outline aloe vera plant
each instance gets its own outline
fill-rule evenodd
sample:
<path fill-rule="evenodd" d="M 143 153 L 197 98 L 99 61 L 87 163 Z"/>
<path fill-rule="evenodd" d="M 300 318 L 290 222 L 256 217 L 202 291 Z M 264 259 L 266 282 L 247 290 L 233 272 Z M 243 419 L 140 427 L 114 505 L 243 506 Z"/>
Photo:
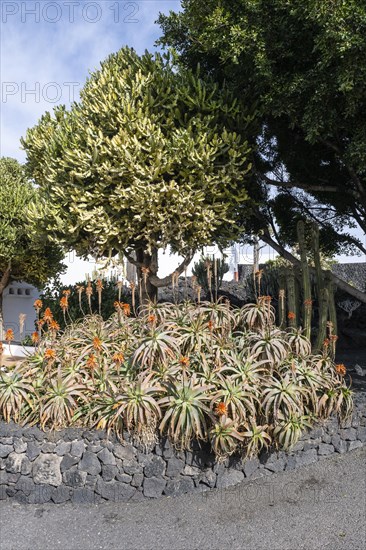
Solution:
<path fill-rule="evenodd" d="M 90 428 L 103 428 L 121 438 L 126 430 L 141 445 L 151 448 L 159 434 L 168 437 L 178 449 L 189 449 L 193 440 L 210 442 L 213 450 L 220 460 L 235 452 L 252 457 L 270 444 L 280 448 L 291 447 L 302 432 L 315 422 L 336 413 L 343 422 L 352 415 L 352 392 L 345 382 L 347 369 L 343 364 L 335 365 L 332 355 L 324 350 L 316 355 L 311 354 L 309 342 L 300 329 L 280 330 L 274 325 L 273 311 L 269 297 L 261 296 L 258 304 L 235 309 L 222 302 L 216 303 L 148 304 L 140 309 L 140 317 L 123 315 L 118 311 L 105 322 L 97 315 L 90 315 L 51 336 L 48 330 L 41 332 L 35 353 L 7 372 L 0 372 L 0 417 L 7 421 L 13 419 L 22 423 L 40 424 L 44 429 L 57 429 L 72 425 Z M 39 318 L 50 324 L 53 318 L 51 311 L 41 312 L 37 304 Z"/>

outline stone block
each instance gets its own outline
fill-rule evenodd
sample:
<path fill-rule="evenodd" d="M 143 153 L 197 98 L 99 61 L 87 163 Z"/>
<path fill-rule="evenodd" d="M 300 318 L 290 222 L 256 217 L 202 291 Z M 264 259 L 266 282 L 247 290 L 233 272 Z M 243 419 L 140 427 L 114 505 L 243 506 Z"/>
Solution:
<path fill-rule="evenodd" d="M 184 467 L 184 462 L 183 460 L 173 456 L 173 457 L 167 460 L 167 462 L 166 475 L 171 478 L 176 477 L 181 473 Z"/>
<path fill-rule="evenodd" d="M 348 444 L 348 451 L 350 451 L 354 450 L 363 446 L 362 442 L 358 440 L 354 441 L 349 441 Z"/>
<path fill-rule="evenodd" d="M 284 470 L 286 465 L 286 460 L 283 458 L 279 458 L 271 457 L 264 465 L 266 469 L 272 472 L 279 472 Z"/>
<path fill-rule="evenodd" d="M 71 497 L 71 501 L 76 504 L 82 504 L 86 503 L 95 504 L 101 500 L 100 496 L 96 494 L 93 490 L 87 487 L 82 488 L 77 488 L 73 489 Z"/>
<path fill-rule="evenodd" d="M 62 473 L 69 469 L 73 466 L 77 464 L 79 462 L 79 458 L 78 457 L 74 457 L 69 454 L 65 454 L 62 458 L 60 468 Z"/>
<path fill-rule="evenodd" d="M 20 473 L 23 459 L 26 455 L 24 454 L 19 454 L 15 452 L 11 452 L 8 456 L 5 463 L 6 472 L 7 471 L 11 473 Z"/>
<path fill-rule="evenodd" d="M 340 435 L 342 439 L 350 441 L 355 441 L 357 437 L 357 432 L 355 428 L 348 428 L 344 429 L 341 429 L 340 431 Z"/>
<path fill-rule="evenodd" d="M 246 477 L 251 477 L 259 468 L 260 462 L 258 458 L 254 457 L 255 458 L 247 459 L 244 463 L 243 470 Z"/>
<path fill-rule="evenodd" d="M 244 478 L 243 472 L 236 470 L 232 469 L 228 469 L 223 472 L 218 474 L 217 478 L 216 487 L 219 488 L 225 488 L 240 483 Z"/>
<path fill-rule="evenodd" d="M 81 458 L 84 452 L 85 448 L 85 446 L 84 441 L 80 440 L 75 440 L 77 441 L 72 441 L 71 446 L 70 455 L 76 457 Z"/>
<path fill-rule="evenodd" d="M 123 468 L 124 472 L 130 475 L 133 475 L 137 473 L 142 473 L 143 469 L 143 465 L 139 463 L 135 460 L 123 460 Z"/>
<path fill-rule="evenodd" d="M 112 502 L 127 501 L 135 494 L 136 488 L 135 488 L 128 484 L 117 481 L 105 482 L 102 478 L 98 478 L 96 489 L 97 493 L 102 497 Z"/>
<path fill-rule="evenodd" d="M 103 448 L 102 451 L 98 452 L 97 456 L 98 458 L 103 464 L 108 465 L 116 465 L 116 459 L 112 452 L 106 448 Z"/>
<path fill-rule="evenodd" d="M 14 449 L 12 445 L 8 445 L 0 444 L 0 456 L 1 458 L 5 458 L 11 453 L 15 450 Z"/>
<path fill-rule="evenodd" d="M 335 450 L 333 445 L 324 443 L 321 443 L 318 448 L 318 454 L 321 456 L 326 456 L 334 453 Z"/>
<path fill-rule="evenodd" d="M 118 444 L 114 446 L 113 450 L 113 454 L 118 458 L 124 460 L 128 460 L 133 461 L 136 455 L 136 450 L 132 445 L 126 444 L 124 445 Z"/>
<path fill-rule="evenodd" d="M 56 447 L 56 444 L 53 442 L 48 441 L 44 441 L 41 446 L 41 449 L 43 453 L 53 453 Z"/>
<path fill-rule="evenodd" d="M 216 474 L 211 469 L 207 469 L 200 474 L 198 478 L 199 482 L 204 484 L 209 487 L 213 488 L 216 484 Z"/>
<path fill-rule="evenodd" d="M 50 485 L 40 485 L 36 487 L 35 491 L 32 491 L 27 498 L 27 503 L 32 504 L 41 504 L 49 502 L 51 499 L 52 494 L 54 489 L 54 487 Z"/>
<path fill-rule="evenodd" d="M 304 451 L 299 454 L 295 456 L 295 466 L 298 467 L 305 466 L 313 463 L 317 461 L 318 459 L 317 450 L 315 449 L 311 449 Z"/>
<path fill-rule="evenodd" d="M 144 473 L 147 478 L 154 477 L 159 477 L 164 475 L 166 467 L 166 463 L 165 462 L 161 457 L 154 455 L 153 455 L 149 461 L 145 466 L 144 471 Z"/>
<path fill-rule="evenodd" d="M 71 447 L 71 443 L 69 442 L 60 441 L 56 446 L 55 449 L 55 453 L 59 456 L 64 456 L 69 453 L 70 453 Z"/>
<path fill-rule="evenodd" d="M 62 481 L 62 477 L 60 467 L 60 465 L 62 458 L 54 454 L 40 454 L 33 463 L 32 471 L 33 479 L 36 484 L 45 484 L 53 486 L 57 486 L 61 485 Z"/>
<path fill-rule="evenodd" d="M 364 426 L 360 426 L 357 430 L 357 439 L 364 443 L 366 442 L 366 427 Z"/>
<path fill-rule="evenodd" d="M 142 474 L 134 474 L 131 483 L 131 485 L 136 488 L 141 487 L 144 479 L 144 475 Z"/>
<path fill-rule="evenodd" d="M 58 504 L 63 503 L 69 500 L 70 500 L 71 493 L 72 489 L 69 487 L 64 486 L 60 486 L 55 488 L 54 488 L 51 494 L 51 499 L 54 503 Z"/>
<path fill-rule="evenodd" d="M 91 475 L 98 475 L 101 471 L 102 467 L 100 462 L 98 458 L 95 454 L 88 452 L 84 452 L 83 456 L 78 465 L 79 469 L 86 472 Z"/>
<path fill-rule="evenodd" d="M 122 473 L 124 474 L 117 474 L 116 477 L 117 481 L 121 481 L 120 482 L 129 484 L 132 482 L 133 478 L 132 476 Z M 141 475 L 143 478 L 143 474 L 134 474 L 137 475 Z M 106 481 L 109 481 L 104 478 L 102 478 Z M 133 483 L 132 485 L 134 486 Z"/>
<path fill-rule="evenodd" d="M 39 443 L 31 440 L 32 441 L 28 441 L 27 446 L 26 454 L 31 461 L 32 461 L 39 456 L 41 452 L 41 448 Z"/>
<path fill-rule="evenodd" d="M 194 480 L 190 477 L 184 477 L 186 478 L 181 478 L 174 480 L 168 481 L 164 489 L 164 495 L 169 496 L 175 497 L 187 493 L 191 492 L 195 489 Z"/>
<path fill-rule="evenodd" d="M 16 489 L 23 492 L 24 494 L 28 496 L 31 492 L 36 490 L 36 486 L 32 478 L 28 476 L 23 476 L 21 475 L 15 485 Z"/>
<path fill-rule="evenodd" d="M 143 492 L 145 497 L 153 498 L 157 498 L 162 495 L 166 485 L 166 481 L 161 478 L 151 477 L 149 478 L 145 478 L 143 484 Z"/>
<path fill-rule="evenodd" d="M 14 442 L 13 443 L 15 452 L 20 453 L 18 454 L 26 452 L 27 448 L 27 442 L 23 441 L 23 439 L 21 438 L 14 438 Z"/>
<path fill-rule="evenodd" d="M 201 473 L 201 469 L 197 467 L 188 465 L 186 465 L 183 470 L 183 475 L 188 476 L 197 476 Z"/>
<path fill-rule="evenodd" d="M 85 485 L 87 474 L 87 472 L 80 470 L 79 470 L 74 467 L 76 469 L 69 470 L 63 473 L 62 477 L 65 484 L 71 487 L 77 488 L 82 487 Z"/>
<path fill-rule="evenodd" d="M 102 471 L 101 475 L 105 481 L 110 481 L 114 479 L 118 473 L 118 469 L 116 465 L 104 464 L 102 466 Z"/>

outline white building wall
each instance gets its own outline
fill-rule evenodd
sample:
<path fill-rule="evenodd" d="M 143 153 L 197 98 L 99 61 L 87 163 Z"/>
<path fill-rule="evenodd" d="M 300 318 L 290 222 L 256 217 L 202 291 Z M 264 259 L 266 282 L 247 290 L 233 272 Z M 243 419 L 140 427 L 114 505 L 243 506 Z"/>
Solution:
<path fill-rule="evenodd" d="M 20 341 L 24 336 L 32 334 L 35 330 L 35 326 L 36 314 L 33 306 L 34 302 L 39 296 L 39 292 L 36 288 L 29 284 L 21 282 L 13 282 L 4 290 L 3 301 L 4 330 L 13 329 L 14 333 L 15 341 Z M 23 333 L 22 337 L 20 336 L 19 314 L 25 314 L 26 316 Z"/>

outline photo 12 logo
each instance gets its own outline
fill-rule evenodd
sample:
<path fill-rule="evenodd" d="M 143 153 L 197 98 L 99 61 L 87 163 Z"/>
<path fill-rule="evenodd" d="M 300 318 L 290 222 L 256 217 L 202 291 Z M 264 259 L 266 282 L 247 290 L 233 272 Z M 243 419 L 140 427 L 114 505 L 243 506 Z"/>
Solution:
<path fill-rule="evenodd" d="M 138 23 L 139 2 L 129 1 L 117 1 L 111 2 L 107 1 L 99 2 L 61 1 L 45 2 L 17 1 L 3 1 L 1 4 L 1 14 L 3 24 L 10 22 L 16 18 L 23 23 L 38 23 L 43 22 L 54 24 L 62 20 L 72 23 L 76 21 L 81 20 L 87 23 L 96 23 L 100 21 L 104 18 L 117 23 Z"/>
<path fill-rule="evenodd" d="M 61 100 L 71 102 L 75 101 L 78 89 L 80 86 L 80 82 L 66 82 L 60 83 L 54 82 L 50 82 L 43 84 L 36 82 L 30 85 L 29 83 L 23 82 L 18 83 L 8 81 L 10 82 L 2 82 L 1 89 L 1 103 L 7 103 L 12 98 L 20 99 L 21 103 L 25 103 L 32 101 L 35 103 L 45 102 L 55 104 Z"/>

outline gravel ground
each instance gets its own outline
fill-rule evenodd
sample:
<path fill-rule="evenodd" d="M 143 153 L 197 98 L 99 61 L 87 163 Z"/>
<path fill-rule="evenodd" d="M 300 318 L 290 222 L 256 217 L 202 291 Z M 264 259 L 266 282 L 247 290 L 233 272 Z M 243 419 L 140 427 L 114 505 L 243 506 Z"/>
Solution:
<path fill-rule="evenodd" d="M 224 548 L 237 549 L 264 550 L 365 549 L 366 542 L 366 448 L 343 455 L 337 455 L 299 470 L 272 475 L 252 482 L 248 481 L 231 488 L 198 494 L 188 494 L 175 499 L 165 498 L 138 503 L 122 504 L 107 503 L 90 506 L 71 505 L 19 505 L 7 502 L 2 504 L 0 510 L 0 550 L 42 549 L 85 550 L 103 549 L 150 550 L 184 550 L 188 549 L 217 550 Z"/>

